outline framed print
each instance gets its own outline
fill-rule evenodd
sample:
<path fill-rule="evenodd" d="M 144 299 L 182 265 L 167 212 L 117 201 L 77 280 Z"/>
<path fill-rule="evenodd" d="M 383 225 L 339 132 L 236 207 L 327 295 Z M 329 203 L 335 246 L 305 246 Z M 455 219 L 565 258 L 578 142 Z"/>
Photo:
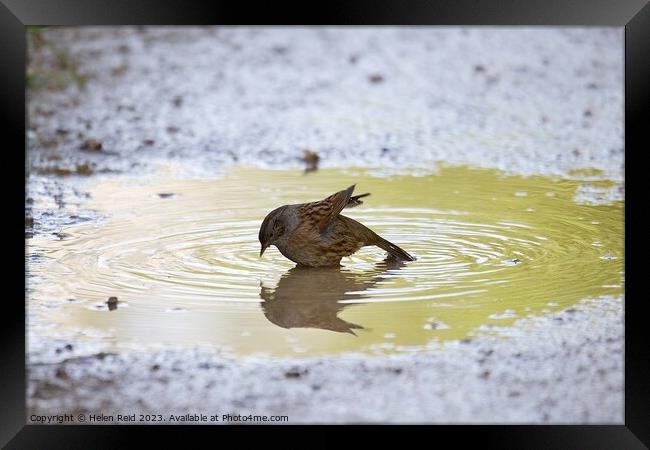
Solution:
<path fill-rule="evenodd" d="M 647 355 L 637 277 L 629 268 L 640 266 L 640 250 L 628 240 L 643 222 L 629 158 L 644 125 L 639 116 L 647 99 L 648 7 L 643 1 L 574 3 L 550 2 L 415 2 L 404 8 L 385 2 L 322 6 L 319 17 L 307 10 L 251 9 L 220 4 L 211 10 L 174 2 L 2 2 L 5 133 L 14 138 L 11 167 L 25 163 L 24 188 L 12 188 L 11 203 L 24 210 L 24 273 L 16 275 L 26 303 L 11 298 L 5 336 L 2 442 L 10 448 L 124 444 L 126 432 L 150 430 L 149 425 L 213 425 L 200 431 L 238 432 L 243 424 L 276 433 L 299 427 L 325 437 L 333 425 L 431 425 L 457 439 L 453 425 L 467 426 L 481 442 L 503 447 L 641 448 L 648 444 Z"/>

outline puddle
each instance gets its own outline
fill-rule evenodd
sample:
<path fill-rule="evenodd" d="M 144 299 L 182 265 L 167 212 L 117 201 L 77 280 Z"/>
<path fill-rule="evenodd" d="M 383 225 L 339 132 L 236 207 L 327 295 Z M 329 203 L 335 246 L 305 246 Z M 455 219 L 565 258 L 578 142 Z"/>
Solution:
<path fill-rule="evenodd" d="M 64 228 L 66 239 L 54 240 L 39 236 L 28 240 L 28 252 L 43 258 L 30 269 L 29 324 L 34 339 L 46 339 L 55 333 L 87 330 L 85 340 L 102 339 L 108 349 L 209 345 L 235 356 L 258 354 L 293 356 L 336 354 L 343 352 L 385 353 L 417 350 L 429 342 L 466 339 L 494 324 L 501 327 L 523 317 L 565 309 L 586 297 L 623 294 L 623 202 L 616 200 L 603 205 L 575 202 L 581 181 L 504 175 L 499 171 L 442 166 L 436 174 L 377 176 L 378 172 L 361 169 L 323 169 L 310 173 L 240 168 L 216 179 L 175 179 L 171 170 L 149 178 L 114 177 L 89 187 L 92 196 L 87 205 L 108 218 L 100 224 L 85 223 Z M 342 261 L 341 269 L 299 269 L 272 247 L 259 259 L 258 228 L 266 213 L 280 205 L 319 199 L 357 182 L 357 193 L 371 192 L 362 206 L 344 212 L 419 258 L 403 265 L 384 261 L 385 251 L 369 247 Z M 589 183 L 602 190 L 617 186 L 613 182 L 598 180 Z M 117 308 L 105 307 L 108 297 L 118 297 Z"/>

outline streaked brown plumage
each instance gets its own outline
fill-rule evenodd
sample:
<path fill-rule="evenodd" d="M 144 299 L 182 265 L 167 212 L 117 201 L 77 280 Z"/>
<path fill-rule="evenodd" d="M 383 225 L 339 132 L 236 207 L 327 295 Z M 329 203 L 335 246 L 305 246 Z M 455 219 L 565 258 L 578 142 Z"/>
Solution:
<path fill-rule="evenodd" d="M 307 203 L 281 206 L 268 214 L 260 227 L 259 238 L 261 245 L 260 257 L 269 245 L 275 245 L 284 256 L 302 266 L 318 267 L 339 265 L 342 257 L 351 255 L 364 246 L 375 245 L 387 251 L 396 258 L 407 261 L 414 261 L 413 257 L 396 245 L 382 238 L 368 228 L 352 219 L 339 214 L 344 208 L 357 206 L 363 202 L 359 199 L 371 194 L 352 195 L 355 185 L 319 201 Z"/>

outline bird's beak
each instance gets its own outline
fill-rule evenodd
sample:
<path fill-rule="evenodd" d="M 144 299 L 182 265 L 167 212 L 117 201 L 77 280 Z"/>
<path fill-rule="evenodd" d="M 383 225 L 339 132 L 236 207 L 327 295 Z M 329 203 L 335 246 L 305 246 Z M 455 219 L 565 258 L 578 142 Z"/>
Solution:
<path fill-rule="evenodd" d="M 262 256 L 265 251 L 269 246 L 271 244 L 267 243 L 264 243 L 266 244 L 262 244 L 261 250 L 260 253 L 260 257 L 262 257 Z"/>

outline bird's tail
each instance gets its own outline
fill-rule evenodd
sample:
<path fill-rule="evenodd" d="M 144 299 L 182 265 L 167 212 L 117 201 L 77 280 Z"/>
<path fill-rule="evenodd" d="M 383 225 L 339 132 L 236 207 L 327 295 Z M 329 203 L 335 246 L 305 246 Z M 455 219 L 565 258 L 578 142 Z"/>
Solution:
<path fill-rule="evenodd" d="M 378 239 L 376 245 L 381 248 L 387 251 L 391 255 L 395 257 L 404 261 L 415 261 L 415 258 L 404 250 L 398 246 L 384 239 L 379 236 L 377 236 Z"/>
<path fill-rule="evenodd" d="M 365 193 L 363 194 L 362 194 L 350 197 L 350 198 L 348 202 L 345 207 L 348 208 L 354 207 L 359 205 L 363 203 L 364 202 L 358 199 L 371 195 L 369 194 L 371 193 Z"/>

